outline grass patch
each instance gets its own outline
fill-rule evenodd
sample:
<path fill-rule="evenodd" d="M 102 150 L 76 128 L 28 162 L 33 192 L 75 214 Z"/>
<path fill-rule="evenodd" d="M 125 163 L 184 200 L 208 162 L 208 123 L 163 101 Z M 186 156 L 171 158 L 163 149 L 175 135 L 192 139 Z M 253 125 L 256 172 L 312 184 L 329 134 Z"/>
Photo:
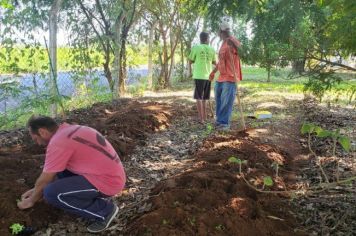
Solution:
<path fill-rule="evenodd" d="M 244 78 L 240 85 L 242 89 L 246 89 L 247 93 L 242 98 L 245 115 L 257 110 L 257 106 L 267 102 L 274 102 L 284 104 L 289 100 L 302 99 L 303 95 L 304 84 L 308 78 L 288 79 L 289 70 L 283 69 L 276 71 L 272 74 L 271 82 L 266 82 L 267 77 L 267 73 L 264 69 L 256 67 L 246 67 L 243 68 Z M 44 98 L 40 101 L 32 97 L 27 103 L 16 109 L 8 110 L 6 115 L 0 113 L 0 129 L 10 129 L 24 126 L 28 119 L 33 114 L 40 114 L 49 115 L 50 111 L 49 106 L 50 102 Z M 66 112 L 76 109 L 88 107 L 97 102 L 106 102 L 112 100 L 111 93 L 105 92 L 98 87 L 94 87 L 89 89 L 80 86 L 76 88 L 76 93 L 70 98 L 63 101 Z M 354 93 L 356 89 L 356 80 L 349 74 L 341 74 L 345 80 L 330 90 L 326 92 L 323 102 L 345 106 L 355 104 Z M 174 79 L 172 82 L 172 88 L 165 90 L 166 92 L 175 91 L 186 91 L 191 94 L 194 87 L 193 79 L 188 79 L 184 80 Z M 142 79 L 138 84 L 128 86 L 128 94 L 134 97 L 141 97 L 147 89 L 146 79 Z M 232 120 L 240 119 L 238 114 L 233 114 Z M 211 89 L 214 90 L 214 82 Z M 280 110 L 280 108 L 275 109 Z"/>

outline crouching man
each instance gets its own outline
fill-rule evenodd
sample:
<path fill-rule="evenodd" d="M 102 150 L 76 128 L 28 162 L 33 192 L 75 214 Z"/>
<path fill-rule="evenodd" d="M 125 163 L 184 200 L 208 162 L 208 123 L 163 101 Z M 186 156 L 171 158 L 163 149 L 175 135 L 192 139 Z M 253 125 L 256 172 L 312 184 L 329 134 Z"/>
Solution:
<path fill-rule="evenodd" d="M 118 207 L 110 200 L 110 196 L 114 196 L 123 189 L 126 179 L 124 169 L 119 157 L 110 143 L 97 131 L 89 127 L 77 125 L 71 125 L 64 123 L 60 125 L 50 117 L 40 116 L 30 118 L 27 127 L 32 138 L 38 145 L 47 146 L 44 166 L 41 174 L 36 181 L 34 188 L 30 189 L 21 196 L 21 200 L 18 204 L 19 209 L 24 209 L 31 208 L 37 201 L 43 197 L 49 204 L 88 219 L 94 219 L 94 222 L 87 227 L 88 231 L 94 233 L 102 231 L 107 228 L 118 213 Z"/>

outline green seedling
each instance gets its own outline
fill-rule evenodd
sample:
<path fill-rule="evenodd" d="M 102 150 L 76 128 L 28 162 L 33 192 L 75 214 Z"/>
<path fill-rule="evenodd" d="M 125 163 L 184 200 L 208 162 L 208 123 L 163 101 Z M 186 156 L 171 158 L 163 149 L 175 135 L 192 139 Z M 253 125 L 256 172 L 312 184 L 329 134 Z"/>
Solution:
<path fill-rule="evenodd" d="M 308 134 L 310 137 L 312 134 L 316 134 L 316 137 L 323 138 L 327 138 L 329 137 L 333 139 L 334 143 L 333 149 L 334 148 L 335 149 L 337 141 L 340 144 L 345 151 L 349 152 L 351 148 L 351 143 L 350 138 L 347 137 L 340 134 L 340 130 L 333 131 L 329 131 L 322 128 L 321 127 L 311 123 L 305 123 L 302 125 L 301 132 L 303 134 Z"/>
<path fill-rule="evenodd" d="M 207 123 L 206 126 L 205 135 L 208 135 L 212 133 L 214 127 L 213 126 L 211 123 Z"/>
<path fill-rule="evenodd" d="M 279 175 L 279 168 L 280 164 L 277 162 L 273 162 L 271 165 L 272 168 L 274 168 L 276 175 L 277 178 Z"/>
<path fill-rule="evenodd" d="M 25 227 L 25 226 L 22 225 L 18 223 L 15 223 L 13 224 L 9 227 L 11 230 L 12 235 L 16 235 L 22 232 Z"/>
<path fill-rule="evenodd" d="M 152 232 L 151 228 L 145 228 L 144 231 L 144 235 L 147 236 L 152 236 Z"/>
<path fill-rule="evenodd" d="M 233 156 L 232 156 L 228 158 L 228 161 L 232 163 L 236 163 L 239 164 L 239 172 L 241 175 L 242 170 L 241 169 L 242 164 L 247 164 L 247 160 L 242 160 L 237 158 Z"/>
<path fill-rule="evenodd" d="M 351 142 L 350 138 L 340 134 L 340 130 L 339 129 L 335 131 L 329 131 L 322 128 L 321 127 L 311 123 L 305 123 L 302 125 L 301 132 L 303 134 L 308 134 L 308 146 L 310 153 L 314 155 L 317 159 L 318 157 L 311 147 L 311 136 L 314 135 L 319 138 L 331 138 L 333 142 L 333 148 L 332 152 L 334 157 L 336 154 L 336 146 L 338 142 L 346 152 L 349 152 L 351 148 Z M 321 162 L 317 165 L 319 166 L 320 170 L 324 177 L 326 182 L 329 183 L 328 177 L 322 167 Z M 336 178 L 338 182 L 339 180 L 339 159 L 337 162 L 336 173 Z"/>
<path fill-rule="evenodd" d="M 222 231 L 226 228 L 221 224 L 218 225 L 217 226 L 216 224 L 215 229 L 219 231 Z"/>
<path fill-rule="evenodd" d="M 188 222 L 189 222 L 191 226 L 195 226 L 196 222 L 196 220 L 194 216 L 192 218 L 188 218 Z"/>
<path fill-rule="evenodd" d="M 263 189 L 264 187 L 265 186 L 269 187 L 273 186 L 273 181 L 271 177 L 269 176 L 267 176 L 263 178 Z"/>
<path fill-rule="evenodd" d="M 162 224 L 164 225 L 168 225 L 169 223 L 169 221 L 165 219 L 163 219 Z"/>

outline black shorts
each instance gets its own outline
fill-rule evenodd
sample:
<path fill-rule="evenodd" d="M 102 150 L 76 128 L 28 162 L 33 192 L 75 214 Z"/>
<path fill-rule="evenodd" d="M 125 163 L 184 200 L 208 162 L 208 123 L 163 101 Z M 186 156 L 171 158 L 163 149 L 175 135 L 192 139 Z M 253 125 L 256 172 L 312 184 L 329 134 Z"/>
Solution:
<path fill-rule="evenodd" d="M 195 84 L 194 99 L 201 100 L 207 100 L 210 98 L 210 94 L 211 82 L 208 80 L 199 79 L 195 79 Z"/>

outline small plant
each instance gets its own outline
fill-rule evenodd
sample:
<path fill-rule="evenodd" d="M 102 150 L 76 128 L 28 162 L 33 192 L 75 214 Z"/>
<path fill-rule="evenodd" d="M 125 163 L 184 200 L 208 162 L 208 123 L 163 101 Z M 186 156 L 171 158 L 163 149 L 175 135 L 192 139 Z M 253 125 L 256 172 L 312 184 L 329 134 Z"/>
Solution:
<path fill-rule="evenodd" d="M 144 235 L 147 236 L 151 236 L 152 235 L 152 231 L 150 227 L 149 229 L 148 227 L 144 229 Z"/>
<path fill-rule="evenodd" d="M 211 123 L 207 123 L 206 126 L 205 134 L 206 136 L 212 133 L 214 127 L 213 126 Z"/>
<path fill-rule="evenodd" d="M 162 224 L 164 225 L 168 225 L 169 224 L 169 220 L 163 219 Z"/>
<path fill-rule="evenodd" d="M 311 138 L 314 134 L 319 138 L 331 138 L 333 142 L 332 153 L 332 154 L 335 158 L 336 155 L 336 146 L 338 142 L 344 150 L 348 152 L 350 151 L 351 147 L 351 142 L 349 138 L 345 136 L 340 134 L 340 130 L 332 131 L 325 130 L 319 126 L 316 125 L 311 123 L 305 123 L 302 125 L 301 132 L 303 134 L 308 134 L 308 147 L 310 152 L 317 158 L 319 158 L 318 157 L 311 147 Z M 322 173 L 324 176 L 326 182 L 329 183 L 328 178 L 326 174 L 321 165 L 320 161 L 318 161 L 318 164 Z M 339 180 L 339 158 L 337 161 L 336 174 L 336 178 L 338 182 Z"/>
<path fill-rule="evenodd" d="M 173 204 L 174 207 L 178 207 L 180 204 L 180 202 L 179 201 L 175 201 Z"/>
<path fill-rule="evenodd" d="M 188 218 L 188 222 L 189 222 L 191 226 L 195 226 L 196 222 L 196 218 L 193 216 L 192 218 Z"/>
<path fill-rule="evenodd" d="M 229 157 L 228 161 L 232 163 L 236 163 L 239 164 L 239 172 L 241 175 L 242 169 L 242 164 L 247 164 L 247 160 L 245 160 L 237 159 L 236 157 L 232 156 L 230 157 Z"/>
<path fill-rule="evenodd" d="M 221 224 L 219 224 L 215 226 L 215 229 L 219 231 L 222 231 L 226 228 Z"/>
<path fill-rule="evenodd" d="M 16 235 L 20 233 L 24 230 L 25 226 L 22 225 L 18 223 L 16 223 L 12 224 L 9 228 L 11 229 L 11 233 L 12 235 Z"/>
<path fill-rule="evenodd" d="M 257 191 L 262 192 L 267 192 L 263 190 L 263 189 L 265 186 L 269 187 L 273 186 L 273 181 L 271 177 L 269 176 L 264 177 L 263 180 L 263 184 L 262 190 L 260 189 L 258 189 L 249 183 L 250 182 L 246 180 L 243 174 L 241 168 L 242 170 L 242 164 L 247 164 L 247 160 L 242 160 L 237 158 L 233 156 L 232 156 L 228 158 L 228 161 L 232 163 L 235 163 L 239 165 L 239 173 L 242 178 L 248 185 L 249 186 Z"/>
<path fill-rule="evenodd" d="M 350 151 L 351 147 L 351 142 L 349 138 L 340 134 L 340 130 L 332 131 L 325 130 L 321 128 L 321 127 L 314 124 L 308 123 L 304 123 L 301 129 L 301 133 L 304 134 L 308 134 L 308 137 L 311 137 L 312 134 L 316 134 L 316 137 L 322 138 L 326 138 L 329 137 L 333 139 L 333 154 L 335 154 L 336 144 L 339 143 L 346 152 Z"/>
<path fill-rule="evenodd" d="M 279 163 L 275 161 L 275 163 L 274 161 L 271 165 L 272 168 L 274 168 L 276 175 L 277 178 L 279 175 L 279 168 L 280 164 Z"/>
<path fill-rule="evenodd" d="M 269 176 L 267 176 L 263 178 L 263 189 L 264 187 L 265 186 L 269 187 L 273 186 L 273 181 L 271 177 Z"/>

